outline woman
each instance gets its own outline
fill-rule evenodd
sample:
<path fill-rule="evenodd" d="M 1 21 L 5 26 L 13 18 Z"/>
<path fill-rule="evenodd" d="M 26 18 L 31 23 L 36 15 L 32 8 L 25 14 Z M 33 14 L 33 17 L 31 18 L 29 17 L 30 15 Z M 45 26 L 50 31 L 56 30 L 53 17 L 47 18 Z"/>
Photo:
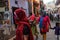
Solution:
<path fill-rule="evenodd" d="M 46 14 L 47 13 L 43 11 L 42 14 L 42 16 L 40 18 L 40 27 L 39 25 L 40 29 L 40 32 L 43 36 L 43 40 L 46 40 L 46 35 L 48 31 L 49 33 L 49 25 L 51 28 L 50 19 Z"/>
<path fill-rule="evenodd" d="M 34 40 L 33 37 L 31 29 L 27 18 L 24 11 L 22 9 L 19 9 L 15 10 L 14 14 L 16 15 L 14 17 L 15 21 L 16 25 L 17 23 L 16 35 L 16 40 Z"/>

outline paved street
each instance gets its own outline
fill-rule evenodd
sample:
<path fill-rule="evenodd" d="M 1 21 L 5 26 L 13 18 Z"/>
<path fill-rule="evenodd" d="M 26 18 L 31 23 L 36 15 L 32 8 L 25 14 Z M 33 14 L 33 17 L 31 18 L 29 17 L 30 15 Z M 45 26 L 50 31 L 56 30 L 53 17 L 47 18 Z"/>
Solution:
<path fill-rule="evenodd" d="M 50 29 L 48 33 L 47 34 L 47 40 L 57 40 L 56 37 L 55 33 L 54 35 L 54 30 Z M 43 40 L 42 36 L 40 35 L 38 40 Z M 54 27 L 55 22 L 51 22 L 52 27 Z"/>
<path fill-rule="evenodd" d="M 54 30 L 50 29 L 48 33 L 47 34 L 47 40 L 57 40 L 56 37 L 55 33 L 54 35 Z M 38 40 L 43 40 L 43 39 L 41 34 L 37 35 L 39 36 Z M 54 27 L 55 22 L 51 22 L 52 27 Z M 8 40 L 13 40 L 13 39 L 15 36 L 12 38 Z M 35 38 L 35 37 L 34 36 L 34 38 Z"/>
<path fill-rule="evenodd" d="M 17 37 L 15 36 L 10 39 L 8 40 L 13 40 L 13 38 Z"/>

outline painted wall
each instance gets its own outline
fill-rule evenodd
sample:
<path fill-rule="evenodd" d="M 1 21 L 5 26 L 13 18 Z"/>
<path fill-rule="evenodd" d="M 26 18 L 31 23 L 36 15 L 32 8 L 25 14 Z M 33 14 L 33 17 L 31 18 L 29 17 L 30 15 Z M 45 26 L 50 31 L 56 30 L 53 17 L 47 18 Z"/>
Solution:
<path fill-rule="evenodd" d="M 25 10 L 27 17 L 29 15 L 28 8 L 28 1 L 26 0 L 16 0 L 18 1 L 18 5 L 15 4 L 15 0 L 10 0 L 10 5 L 9 10 L 10 8 L 9 12 L 10 11 L 12 17 L 11 18 L 12 22 L 11 20 L 12 24 L 14 23 L 13 20 L 12 8 L 12 5 L 14 7 L 18 7 L 19 4 L 19 7 L 22 7 L 27 10 Z"/>
<path fill-rule="evenodd" d="M 13 7 L 11 6 L 18 7 L 19 4 L 19 7 L 24 7 L 22 8 L 26 9 L 26 15 L 28 16 L 29 15 L 28 8 L 28 1 L 26 0 L 16 0 L 18 1 L 18 5 L 15 4 L 15 0 L 10 0 L 10 6 Z"/>

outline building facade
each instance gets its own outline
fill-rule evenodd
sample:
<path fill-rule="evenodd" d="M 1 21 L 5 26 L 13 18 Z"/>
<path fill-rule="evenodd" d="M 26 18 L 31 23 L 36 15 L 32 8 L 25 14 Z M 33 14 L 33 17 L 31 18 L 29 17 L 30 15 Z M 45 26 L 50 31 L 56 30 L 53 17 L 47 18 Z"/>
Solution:
<path fill-rule="evenodd" d="M 0 0 L 0 24 L 3 24 L 4 18 L 5 7 L 6 3 L 5 5 L 5 0 Z"/>
<path fill-rule="evenodd" d="M 21 7 L 25 9 L 27 17 L 29 12 L 28 11 L 28 1 L 26 0 L 10 0 L 9 3 L 10 3 L 10 7 L 9 6 L 10 10 L 9 11 L 13 10 L 10 8 L 14 7 L 16 7 L 19 8 L 17 7 L 21 8 Z"/>
<path fill-rule="evenodd" d="M 1 5 L 0 5 L 0 12 L 2 14 L 4 13 L 4 19 L 6 19 L 8 16 L 5 16 L 7 14 L 10 15 L 8 19 L 11 21 L 12 24 L 13 24 L 13 16 L 14 14 L 13 14 L 14 12 L 17 8 L 23 8 L 25 10 L 27 16 L 29 16 L 29 13 L 31 13 L 31 12 L 34 13 L 34 7 L 35 5 L 34 5 L 34 2 L 35 4 L 38 4 L 40 0 L 35 0 L 35 1 L 34 0 L 4 0 L 4 1 L 0 0 L 0 3 Z M 36 2 L 36 3 L 35 2 Z M 2 15 L 3 16 L 3 15 Z M 10 16 L 11 16 L 11 17 Z M 10 18 L 10 19 L 9 19 Z"/>
<path fill-rule="evenodd" d="M 26 0 L 8 0 L 9 6 L 9 12 L 10 12 L 12 17 L 11 18 L 12 25 L 14 23 L 13 20 L 14 20 L 13 15 L 14 15 L 14 11 L 19 8 L 23 8 L 25 10 L 27 17 L 29 15 L 28 6 L 28 1 Z"/>

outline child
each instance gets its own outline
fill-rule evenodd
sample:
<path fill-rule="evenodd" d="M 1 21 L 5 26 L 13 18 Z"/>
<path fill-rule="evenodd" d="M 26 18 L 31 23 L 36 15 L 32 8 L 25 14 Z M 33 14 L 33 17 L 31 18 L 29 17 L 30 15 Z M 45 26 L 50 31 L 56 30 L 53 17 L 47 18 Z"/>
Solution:
<path fill-rule="evenodd" d="M 57 22 L 55 27 L 50 29 L 55 29 L 55 35 L 57 35 L 57 40 L 59 40 L 60 30 L 60 23 L 58 22 Z"/>
<path fill-rule="evenodd" d="M 36 21 L 36 25 L 38 33 L 40 32 L 39 29 L 39 24 L 40 16 L 38 12 L 35 16 L 37 17 L 35 17 Z"/>
<path fill-rule="evenodd" d="M 32 14 L 29 18 L 30 23 L 33 35 L 36 36 L 36 40 L 38 40 L 38 37 L 37 32 L 38 34 L 36 24 L 36 19 L 34 14 Z"/>
<path fill-rule="evenodd" d="M 10 21 L 9 20 L 5 20 L 4 25 L 3 23 L 4 34 L 6 35 L 10 35 L 10 27 L 12 26 L 9 25 Z"/>
<path fill-rule="evenodd" d="M 38 12 L 35 16 L 37 17 L 35 17 L 36 23 L 36 27 L 37 33 L 36 37 L 37 35 L 37 39 L 36 40 L 38 39 L 38 35 L 40 32 L 39 27 L 39 23 L 40 15 L 38 15 Z"/>

